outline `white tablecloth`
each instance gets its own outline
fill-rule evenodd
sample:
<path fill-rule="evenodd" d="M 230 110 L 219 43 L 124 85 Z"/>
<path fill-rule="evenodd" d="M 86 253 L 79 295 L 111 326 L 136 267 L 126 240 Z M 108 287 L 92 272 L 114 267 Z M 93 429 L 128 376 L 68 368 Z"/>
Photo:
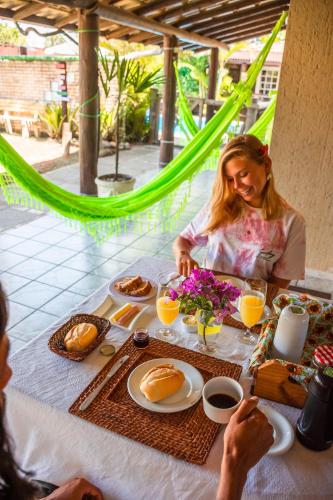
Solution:
<path fill-rule="evenodd" d="M 106 498 L 135 499 L 210 499 L 214 497 L 218 481 L 222 451 L 223 429 L 219 435 L 204 466 L 195 466 L 88 423 L 67 413 L 68 408 L 109 359 L 101 356 L 97 350 L 81 363 L 75 363 L 60 357 L 49 351 L 47 341 L 56 328 L 75 312 L 93 312 L 105 299 L 108 288 L 104 286 L 34 340 L 10 358 L 14 373 L 8 392 L 8 425 L 16 443 L 17 458 L 24 469 L 32 470 L 36 477 L 58 484 L 73 476 L 84 475 L 102 489 Z M 296 441 L 291 450 L 281 457 L 266 457 L 250 472 L 244 493 L 243 498 L 291 498 L 296 496 L 309 499 L 333 498 L 333 450 L 317 453 L 307 450 Z M 246 366 L 249 355 L 249 347 L 236 341 L 239 331 L 224 325 L 221 340 L 221 357 Z M 140 274 L 156 280 L 159 272 L 174 270 L 174 263 L 150 257 L 141 259 L 121 274 Z M 138 321 L 138 326 L 147 326 L 152 332 L 158 324 L 153 308 Z M 112 327 L 107 340 L 119 346 L 127 339 L 128 334 L 122 330 Z M 267 401 L 295 424 L 299 410 Z M 181 333 L 181 345 L 191 348 L 195 346 L 195 335 Z M 245 386 L 248 381 L 245 376 L 243 380 Z"/>

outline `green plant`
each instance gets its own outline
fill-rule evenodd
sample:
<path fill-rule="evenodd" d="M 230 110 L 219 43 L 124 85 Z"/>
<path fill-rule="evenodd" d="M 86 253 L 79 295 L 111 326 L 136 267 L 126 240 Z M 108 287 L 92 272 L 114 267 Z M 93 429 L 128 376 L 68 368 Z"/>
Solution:
<path fill-rule="evenodd" d="M 158 85 L 164 81 L 164 77 L 160 75 L 160 69 L 156 69 L 152 71 L 148 71 L 144 65 L 133 59 L 121 58 L 117 50 L 110 48 L 110 56 L 103 54 L 99 49 L 99 55 L 101 63 L 99 74 L 100 81 L 106 98 L 110 95 L 111 83 L 114 79 L 117 83 L 117 94 L 115 110 L 115 141 L 116 145 L 115 160 L 115 180 L 117 180 L 119 173 L 119 152 L 120 124 L 124 116 L 125 103 L 134 96 L 145 92 L 154 85 Z"/>
<path fill-rule="evenodd" d="M 126 140 L 130 142 L 133 141 L 137 142 L 144 141 L 147 139 L 149 132 L 149 123 L 147 120 L 147 111 L 149 107 L 149 94 L 143 94 L 143 97 L 138 97 L 138 99 L 133 98 L 128 101 L 125 106 L 125 122 Z"/>
<path fill-rule="evenodd" d="M 56 102 L 46 105 L 44 112 L 39 114 L 40 120 L 46 125 L 48 134 L 52 139 L 60 140 L 62 133 L 62 128 L 63 124 L 66 119 L 70 123 L 70 127 L 73 135 L 77 133 L 78 129 L 78 124 L 76 119 L 76 115 L 78 110 L 78 106 L 73 108 L 67 107 L 67 116 L 62 116 L 62 106 Z"/>
<path fill-rule="evenodd" d="M 62 109 L 60 105 L 56 103 L 53 103 L 46 105 L 44 112 L 39 114 L 40 119 L 46 125 L 48 134 L 50 137 L 58 140 L 61 138 L 62 128 L 63 123 L 65 119 L 65 116 L 62 116 Z"/>
<path fill-rule="evenodd" d="M 208 78 L 206 73 L 208 65 L 208 60 L 207 56 L 195 56 L 188 54 L 184 54 L 180 59 L 179 65 L 180 69 L 180 75 L 185 79 L 184 84 L 185 82 L 184 88 L 186 93 L 186 87 L 189 87 L 190 93 L 196 93 L 196 88 L 200 98 L 204 98 L 208 87 Z"/>
<path fill-rule="evenodd" d="M 115 109 L 109 111 L 105 108 L 100 111 L 100 130 L 102 138 L 106 140 L 110 141 L 114 139 L 115 129 Z"/>

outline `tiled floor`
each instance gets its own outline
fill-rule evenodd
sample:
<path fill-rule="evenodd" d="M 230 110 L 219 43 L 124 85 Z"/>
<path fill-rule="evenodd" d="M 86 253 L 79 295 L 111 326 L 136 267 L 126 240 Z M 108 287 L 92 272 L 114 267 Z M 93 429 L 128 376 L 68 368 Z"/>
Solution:
<path fill-rule="evenodd" d="M 193 182 L 191 199 L 172 233 L 167 233 L 158 227 L 156 231 L 139 234 L 129 232 L 113 237 L 98 247 L 92 238 L 76 229 L 72 229 L 62 221 L 52 216 L 31 210 L 8 208 L 5 202 L 0 198 L 0 278 L 8 295 L 10 312 L 9 331 L 13 352 L 35 337 L 47 326 L 106 282 L 115 274 L 139 257 L 145 255 L 159 255 L 172 259 L 172 243 L 177 233 L 208 198 L 214 176 L 214 172 L 203 172 Z M 133 173 L 138 179 L 137 186 L 143 183 L 157 172 L 159 149 L 153 146 L 141 146 L 122 153 L 121 162 L 126 164 L 126 173 Z M 67 189 L 77 191 L 79 170 L 76 164 L 47 174 L 48 178 Z M 312 287 L 333 292 L 333 282 L 322 280 L 314 282 L 312 277 Z M 108 171 L 113 158 L 102 158 L 101 163 L 101 171 Z M 203 256 L 203 250 L 198 249 L 194 254 L 199 261 Z"/>
<path fill-rule="evenodd" d="M 40 333 L 44 328 L 77 304 L 129 264 L 141 256 L 158 254 L 172 259 L 171 246 L 176 234 L 196 210 L 200 208 L 207 196 L 212 178 L 212 173 L 205 173 L 205 183 L 195 181 L 193 185 L 193 194 L 191 203 L 179 222 L 173 233 L 166 233 L 160 228 L 153 232 L 138 234 L 130 231 L 118 236 L 113 236 L 106 242 L 98 246 L 90 236 L 71 228 L 62 221 L 50 215 L 31 210 L 8 208 L 4 201 L 0 198 L 0 279 L 8 295 L 10 312 L 9 331 L 13 352 Z M 122 154 L 126 157 L 126 172 L 132 173 L 138 178 L 137 185 L 142 184 L 157 172 L 159 150 L 155 147 L 148 146 L 135 148 Z M 78 168 L 74 165 L 47 174 L 48 178 L 69 190 L 78 191 Z M 103 158 L 100 163 L 102 172 L 109 170 L 113 158 Z"/>

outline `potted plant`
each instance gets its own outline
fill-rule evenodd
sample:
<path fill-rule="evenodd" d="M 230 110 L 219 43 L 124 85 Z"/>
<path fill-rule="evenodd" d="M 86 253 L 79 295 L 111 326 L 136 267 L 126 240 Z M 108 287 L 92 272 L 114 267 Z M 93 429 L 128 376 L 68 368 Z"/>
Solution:
<path fill-rule="evenodd" d="M 160 69 L 152 71 L 148 71 L 144 65 L 137 61 L 132 59 L 121 58 L 117 50 L 111 48 L 112 58 L 107 55 L 99 51 L 101 66 L 99 73 L 100 82 L 106 99 L 110 96 L 111 82 L 115 79 L 117 87 L 117 95 L 114 113 L 115 119 L 115 172 L 97 177 L 95 181 L 98 186 L 98 196 L 108 196 L 116 194 L 124 193 L 133 189 L 135 181 L 134 178 L 126 174 L 119 174 L 119 167 L 120 133 L 120 125 L 123 119 L 126 102 L 139 94 L 143 93 L 153 86 L 164 82 L 164 77 L 159 75 Z"/>
<path fill-rule="evenodd" d="M 240 296 L 240 290 L 228 282 L 217 280 L 211 271 L 203 269 L 194 269 L 188 278 L 187 278 L 175 288 L 170 288 L 170 298 L 180 301 L 180 310 L 187 314 L 195 314 L 198 326 L 199 341 L 202 345 L 204 352 L 213 352 L 214 348 L 209 345 L 206 334 L 215 333 L 219 332 L 220 326 L 214 331 L 214 326 L 222 324 L 224 317 L 235 312 L 237 310 L 232 303 Z"/>

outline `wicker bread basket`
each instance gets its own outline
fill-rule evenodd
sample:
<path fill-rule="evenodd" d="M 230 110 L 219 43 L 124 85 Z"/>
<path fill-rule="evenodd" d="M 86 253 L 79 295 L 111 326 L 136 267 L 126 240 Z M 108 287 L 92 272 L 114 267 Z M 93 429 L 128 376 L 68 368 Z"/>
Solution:
<path fill-rule="evenodd" d="M 82 361 L 102 342 L 111 326 L 110 322 L 107 319 L 88 314 L 78 314 L 73 316 L 56 331 L 50 338 L 48 343 L 50 350 L 59 355 L 74 361 Z M 84 351 L 78 352 L 68 352 L 65 347 L 64 342 L 65 337 L 72 327 L 81 323 L 92 323 L 97 327 L 98 334 L 95 340 Z"/>

